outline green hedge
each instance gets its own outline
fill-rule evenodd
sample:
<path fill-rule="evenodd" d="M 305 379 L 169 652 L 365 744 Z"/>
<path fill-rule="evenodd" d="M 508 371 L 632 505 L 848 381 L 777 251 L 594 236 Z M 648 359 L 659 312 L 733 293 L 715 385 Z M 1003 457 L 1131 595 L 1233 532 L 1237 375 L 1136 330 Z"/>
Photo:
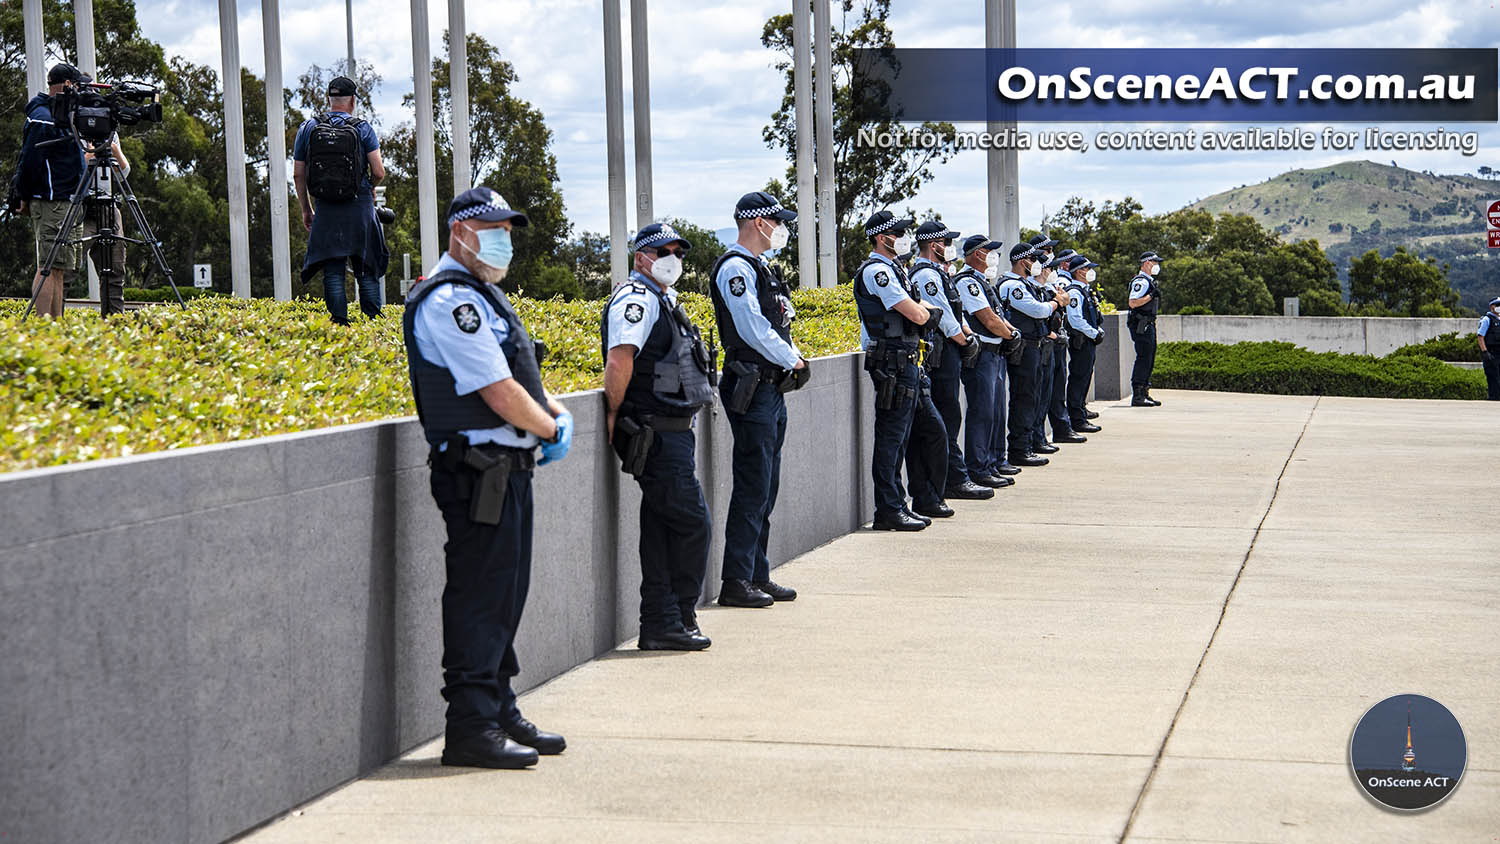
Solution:
<path fill-rule="evenodd" d="M 348 328 L 331 325 L 322 302 L 201 297 L 187 307 L 157 306 L 103 320 L 93 311 L 68 311 L 63 319 L 18 321 L 25 301 L 0 301 L 0 328 L 6 339 L 0 346 L 0 472 L 281 433 L 412 414 L 398 306 L 390 308 L 376 321 L 356 316 Z M 516 300 L 517 310 L 536 336 L 550 347 L 543 380 L 554 394 L 598 387 L 602 377 L 598 332 L 602 301 Z M 807 357 L 850 351 L 858 347 L 858 323 L 849 289 L 796 291 L 794 338 Z M 712 326 L 712 308 L 707 296 L 683 294 L 684 305 L 701 326 Z"/>
<path fill-rule="evenodd" d="M 1390 356 L 1408 356 L 1412 355 L 1425 356 L 1445 361 L 1479 362 L 1481 358 L 1476 336 L 1471 333 L 1450 332 L 1421 343 L 1404 346 L 1392 352 Z"/>
<path fill-rule="evenodd" d="M 1332 353 L 1315 353 L 1286 342 L 1249 342 L 1227 345 L 1204 342 L 1184 343 L 1161 343 L 1152 380 L 1153 387 L 1272 394 L 1479 400 L 1486 397 L 1485 381 L 1481 372 L 1461 369 L 1422 354 L 1380 357 Z"/>

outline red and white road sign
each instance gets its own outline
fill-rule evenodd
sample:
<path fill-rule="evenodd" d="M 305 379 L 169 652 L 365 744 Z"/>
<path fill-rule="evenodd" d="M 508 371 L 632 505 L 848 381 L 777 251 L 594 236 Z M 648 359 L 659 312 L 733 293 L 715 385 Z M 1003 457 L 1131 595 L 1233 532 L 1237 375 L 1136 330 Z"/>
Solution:
<path fill-rule="evenodd" d="M 1500 249 L 1500 230 L 1494 229 L 1490 229 L 1488 232 L 1488 247 L 1494 249 Z"/>
<path fill-rule="evenodd" d="M 1486 219 L 1489 248 L 1500 248 L 1500 200 L 1493 200 L 1487 204 Z"/>

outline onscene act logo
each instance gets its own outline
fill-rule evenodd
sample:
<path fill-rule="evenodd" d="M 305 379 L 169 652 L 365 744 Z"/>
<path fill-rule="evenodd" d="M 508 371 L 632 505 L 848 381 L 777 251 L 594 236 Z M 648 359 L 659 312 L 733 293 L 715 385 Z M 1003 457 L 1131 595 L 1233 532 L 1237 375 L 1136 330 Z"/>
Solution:
<path fill-rule="evenodd" d="M 1450 711 L 1440 703 L 1423 695 L 1409 694 L 1390 697 L 1372 706 L 1359 721 L 1350 740 L 1350 764 L 1357 782 L 1373 800 L 1392 809 L 1414 811 L 1430 808 L 1443 800 L 1457 787 L 1466 767 L 1467 749 L 1462 729 Z"/>

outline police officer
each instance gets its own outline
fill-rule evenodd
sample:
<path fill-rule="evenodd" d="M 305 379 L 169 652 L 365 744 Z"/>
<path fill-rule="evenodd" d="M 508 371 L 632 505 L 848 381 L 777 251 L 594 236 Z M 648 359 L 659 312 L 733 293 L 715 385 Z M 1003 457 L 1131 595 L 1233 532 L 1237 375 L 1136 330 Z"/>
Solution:
<path fill-rule="evenodd" d="M 924 529 L 930 522 L 909 511 L 898 475 L 919 398 L 920 375 L 918 366 L 922 333 L 941 324 L 942 310 L 923 304 L 896 257 L 912 250 L 911 219 L 897 219 L 889 210 L 881 210 L 867 220 L 864 230 L 873 251 L 854 273 L 853 291 L 860 319 L 866 371 L 870 373 L 875 391 L 874 443 L 872 465 L 876 512 L 871 526 L 877 530 L 915 531 Z"/>
<path fill-rule="evenodd" d="M 992 488 L 1003 488 L 1014 484 L 1013 476 L 1021 471 L 1005 460 L 1005 414 L 1008 398 L 1004 346 L 1007 341 L 1019 342 L 1020 332 L 1000 315 L 1002 308 L 994 284 L 999 272 L 998 265 L 1002 244 L 983 235 L 973 235 L 963 242 L 964 267 L 952 280 L 981 353 L 973 359 L 965 359 L 961 377 L 968 405 L 965 420 L 965 451 L 967 476 L 976 484 Z"/>
<path fill-rule="evenodd" d="M 1155 252 L 1147 251 L 1139 256 L 1140 271 L 1132 280 L 1128 303 L 1130 311 L 1126 321 L 1131 333 L 1136 355 L 1131 377 L 1133 395 L 1131 405 L 1137 407 L 1154 407 L 1162 404 L 1150 396 L 1149 388 L 1157 347 L 1156 319 L 1161 303 L 1161 293 L 1155 278 L 1161 271 L 1161 259 Z"/>
<path fill-rule="evenodd" d="M 1029 243 L 1018 243 L 1010 251 L 1011 270 L 1000 277 L 999 294 L 1006 312 L 1006 319 L 1021 332 L 1022 351 L 1007 361 L 1010 384 L 1010 404 L 1008 418 L 1008 459 L 1012 464 L 1023 467 L 1048 465 L 1049 459 L 1034 452 L 1033 443 L 1036 404 L 1039 400 L 1042 344 L 1046 341 L 1046 320 L 1058 309 L 1058 301 L 1044 298 L 1032 281 L 1041 276 L 1045 252 Z"/>
<path fill-rule="evenodd" d="M 719 605 L 734 607 L 767 607 L 778 601 L 794 601 L 797 592 L 770 581 L 767 552 L 771 514 L 777 497 L 781 454 L 787 422 L 783 391 L 803 386 L 809 374 L 808 365 L 790 339 L 794 313 L 787 286 L 760 254 L 785 247 L 790 234 L 786 224 L 797 216 L 767 192 L 752 192 L 741 197 L 734 212 L 739 238 L 714 264 L 710 289 L 718 331 L 725 349 L 725 371 L 719 387 L 734 440 L 732 466 L 733 486 L 725 528 L 725 544 Z"/>
<path fill-rule="evenodd" d="M 639 648 L 643 650 L 703 650 L 712 643 L 698 628 L 696 613 L 708 561 L 711 521 L 695 471 L 694 419 L 698 411 L 713 404 L 713 362 L 698 330 L 678 303 L 673 286 L 682 274 L 685 254 L 692 246 L 668 224 L 654 223 L 641 228 L 633 241 L 634 267 L 628 281 L 614 290 L 601 320 L 607 431 L 624 470 L 634 476 L 642 491 L 639 548 L 642 575 Z"/>
<path fill-rule="evenodd" d="M 446 522 L 446 585 L 442 596 L 444 696 L 448 703 L 443 765 L 521 769 L 565 748 L 563 736 L 542 731 L 520 714 L 510 682 L 519 669 L 513 643 L 529 586 L 532 540 L 532 467 L 563 459 L 571 445 L 572 417 L 542 386 L 536 346 L 499 286 L 512 255 L 511 232 L 529 221 L 493 190 L 478 187 L 461 193 L 448 205 L 449 249 L 407 297 L 403 326 L 410 379 L 421 424 L 430 446 L 431 492 Z"/>
<path fill-rule="evenodd" d="M 1478 342 L 1483 363 L 1483 367 L 1487 382 L 1487 399 L 1492 400 L 1500 400 L 1500 296 L 1489 301 L 1489 310 L 1480 320 L 1478 328 Z"/>
<path fill-rule="evenodd" d="M 1096 280 L 1096 263 L 1079 254 L 1068 259 L 1067 267 L 1072 280 L 1065 287 L 1069 297 L 1066 309 L 1069 333 L 1069 353 L 1066 404 L 1066 412 L 1072 428 L 1075 432 L 1094 433 L 1101 430 L 1100 426 L 1089 421 L 1085 404 L 1089 386 L 1093 375 L 1096 347 L 1105 337 L 1101 312 L 1091 284 Z"/>
<path fill-rule="evenodd" d="M 914 232 L 918 253 L 910 279 L 922 302 L 943 312 L 937 329 L 929 333 L 924 375 L 928 380 L 930 398 L 919 398 L 906 457 L 907 470 L 916 514 L 933 518 L 946 517 L 954 513 L 942 499 L 948 497 L 977 500 L 993 498 L 993 490 L 968 480 L 963 453 L 956 440 L 962 417 L 959 395 L 963 358 L 977 356 L 981 349 L 963 317 L 963 310 L 947 268 L 959 256 L 954 240 L 960 235 L 935 219 L 920 224 Z M 942 439 L 932 442 L 940 428 Z"/>
<path fill-rule="evenodd" d="M 1051 426 L 1053 443 L 1086 443 L 1086 437 L 1073 430 L 1067 411 L 1068 379 L 1068 364 L 1067 355 L 1071 339 L 1066 322 L 1067 285 L 1074 280 L 1065 267 L 1077 253 L 1071 249 L 1065 249 L 1055 255 L 1044 268 L 1045 273 L 1044 292 L 1062 305 L 1049 319 L 1048 326 L 1051 330 L 1049 334 L 1052 356 L 1046 412 L 1038 416 L 1049 419 Z M 1039 420 L 1037 433 L 1041 434 L 1041 424 Z"/>

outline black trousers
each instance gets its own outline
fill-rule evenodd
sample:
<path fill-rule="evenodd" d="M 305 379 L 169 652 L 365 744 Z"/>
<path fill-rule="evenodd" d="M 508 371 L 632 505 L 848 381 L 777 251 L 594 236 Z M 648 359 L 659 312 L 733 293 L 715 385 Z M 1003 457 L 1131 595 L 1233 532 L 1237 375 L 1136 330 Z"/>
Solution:
<path fill-rule="evenodd" d="M 781 454 L 785 439 L 788 418 L 783 396 L 770 383 L 760 383 L 749 406 L 743 414 L 724 408 L 733 438 L 732 457 L 732 490 L 725 523 L 725 540 L 721 571 L 723 580 L 739 579 L 757 582 L 769 580 L 768 547 L 771 515 L 778 497 Z M 727 406 L 727 398 L 733 395 L 740 377 L 731 371 L 725 373 L 720 383 L 721 399 Z"/>
<path fill-rule="evenodd" d="M 1085 340 L 1082 346 L 1069 352 L 1069 361 L 1067 391 L 1067 417 L 1074 427 L 1087 423 L 1086 410 L 1086 399 L 1095 364 L 1096 346 L 1090 341 Z"/>
<path fill-rule="evenodd" d="M 695 434 L 691 431 L 657 432 L 642 475 L 636 479 L 642 493 L 639 521 L 639 552 L 642 576 L 640 614 L 640 630 L 658 632 L 675 628 L 695 610 L 702 592 L 709 552 L 711 521 L 695 471 Z M 626 437 L 616 437 L 615 450 L 623 450 Z"/>
<path fill-rule="evenodd" d="M 1143 326 L 1143 331 L 1132 331 L 1131 335 L 1136 355 L 1131 377 L 1131 385 L 1136 388 L 1144 388 L 1149 387 L 1155 359 L 1157 342 L 1155 324 L 1151 323 Z"/>
<path fill-rule="evenodd" d="M 872 458 L 872 473 L 876 517 L 893 516 L 906 508 L 905 494 L 900 482 L 900 473 L 906 446 L 911 430 L 917 402 L 918 368 L 914 362 L 891 363 L 891 372 L 896 376 L 896 396 L 891 408 L 885 409 L 875 407 Z M 883 382 L 870 373 L 877 397 Z"/>
<path fill-rule="evenodd" d="M 1069 389 L 1068 345 L 1064 342 L 1054 343 L 1052 369 L 1052 378 L 1048 414 L 1054 439 L 1061 434 L 1073 433 L 1067 409 L 1067 400 Z"/>
<path fill-rule="evenodd" d="M 922 387 L 917 398 L 908 442 L 905 453 L 905 462 L 909 489 L 914 506 L 926 507 L 942 502 L 946 488 L 948 447 L 949 439 L 945 425 L 931 395 L 930 380 L 924 373 L 918 380 Z"/>
<path fill-rule="evenodd" d="M 1492 350 L 1492 356 L 1484 360 L 1482 364 L 1487 383 L 1487 399 L 1492 400 L 1500 400 L 1500 350 Z"/>
<path fill-rule="evenodd" d="M 447 735 L 463 736 L 511 723 L 520 716 L 510 681 L 519 671 L 514 642 L 529 588 L 532 545 L 532 472 L 519 470 L 509 475 L 501 519 L 498 525 L 479 524 L 468 519 L 469 502 L 460 473 L 471 472 L 461 466 L 455 473 L 435 462 L 431 472 L 431 491 L 445 522 L 448 537 L 445 545 L 446 583 L 442 597 L 444 697 L 447 701 Z"/>
<path fill-rule="evenodd" d="M 951 343 L 947 343 L 941 365 L 931 373 L 932 401 L 940 416 L 947 435 L 945 486 L 957 486 L 968 480 L 964 453 L 958 442 L 958 433 L 963 421 L 962 408 L 959 397 L 961 381 L 962 364 L 959 347 Z"/>
<path fill-rule="evenodd" d="M 1017 458 L 1035 451 L 1032 442 L 1037 388 L 1041 366 L 1039 349 L 1034 345 L 1036 341 L 1028 338 L 1023 351 L 1016 363 L 1007 362 L 1007 372 L 1010 383 L 1010 402 L 1007 421 L 1007 458 Z"/>
<path fill-rule="evenodd" d="M 1037 381 L 1033 395 L 1031 445 L 1033 450 L 1046 442 L 1045 422 L 1051 402 L 1053 382 L 1055 371 L 1054 363 L 1057 345 L 1051 341 L 1044 338 L 1038 353 Z"/>

